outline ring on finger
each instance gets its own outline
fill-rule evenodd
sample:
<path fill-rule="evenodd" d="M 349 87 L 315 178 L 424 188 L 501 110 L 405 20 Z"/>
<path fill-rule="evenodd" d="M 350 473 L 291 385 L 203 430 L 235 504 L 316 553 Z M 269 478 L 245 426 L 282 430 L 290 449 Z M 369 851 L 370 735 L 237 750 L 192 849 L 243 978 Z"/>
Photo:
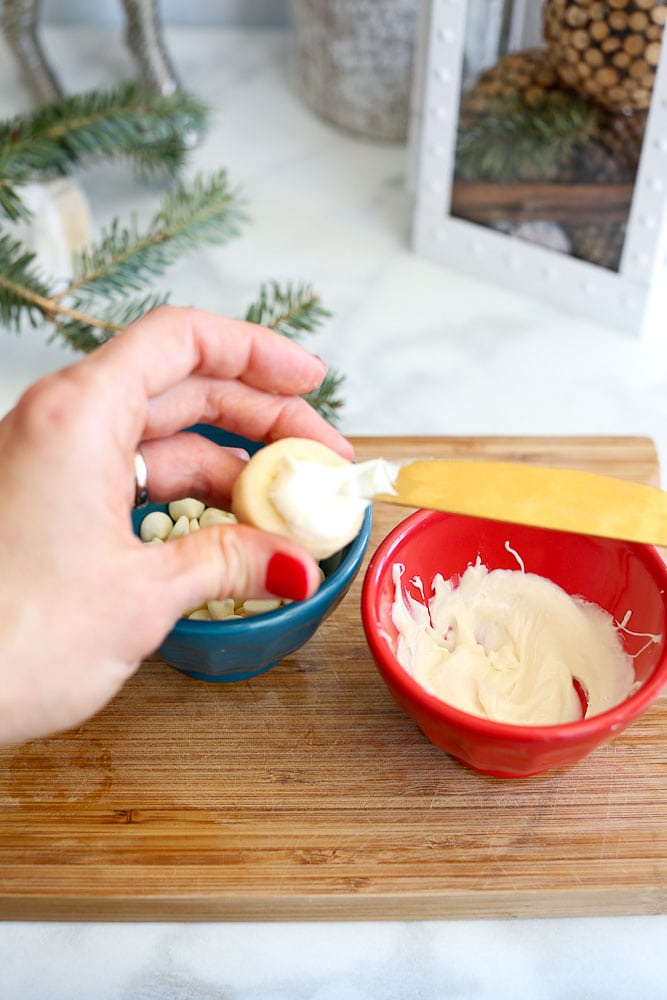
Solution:
<path fill-rule="evenodd" d="M 148 502 L 148 475 L 147 466 L 144 458 L 139 449 L 135 453 L 134 460 L 135 490 L 134 507 L 139 508 L 144 507 Z"/>

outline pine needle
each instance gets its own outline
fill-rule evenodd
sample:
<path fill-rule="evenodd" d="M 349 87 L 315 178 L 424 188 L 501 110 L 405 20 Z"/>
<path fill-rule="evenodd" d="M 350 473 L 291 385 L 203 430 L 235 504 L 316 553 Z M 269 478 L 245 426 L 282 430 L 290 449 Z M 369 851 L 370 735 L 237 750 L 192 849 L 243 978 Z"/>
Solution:
<path fill-rule="evenodd" d="M 208 113 L 205 105 L 197 99 L 180 91 L 165 96 L 146 91 L 133 81 L 107 91 L 98 90 L 62 98 L 41 107 L 31 114 L 22 114 L 0 123 L 0 210 L 12 220 L 27 214 L 16 188 L 35 179 L 45 179 L 69 173 L 73 167 L 85 160 L 128 158 L 141 175 L 173 176 L 183 164 L 187 153 L 196 143 L 206 127 Z"/>
<path fill-rule="evenodd" d="M 167 303 L 168 294 L 153 293 L 139 298 L 110 302 L 96 310 L 89 322 L 73 319 L 66 320 L 56 317 L 54 321 L 55 327 L 52 339 L 58 336 L 76 350 L 88 353 L 112 337 L 118 332 L 139 319 L 158 306 Z M 85 314 L 88 304 L 86 300 L 75 300 L 74 304 L 75 308 Z"/>
<path fill-rule="evenodd" d="M 98 245 L 77 259 L 75 277 L 67 287 L 57 293 L 36 273 L 35 255 L 9 236 L 0 236 L 0 319 L 9 327 L 19 328 L 22 312 L 36 325 L 41 319 L 54 324 L 56 332 L 72 346 L 84 351 L 90 350 L 167 298 L 154 293 L 128 301 L 128 291 L 139 292 L 154 278 L 161 275 L 187 250 L 205 243 L 220 244 L 236 234 L 242 215 L 237 195 L 229 186 L 226 173 L 222 171 L 209 178 L 196 177 L 190 187 L 180 183 L 166 198 L 145 232 L 122 226 L 115 220 Z"/>
<path fill-rule="evenodd" d="M 461 115 L 456 152 L 456 176 L 463 180 L 484 180 L 502 183 L 523 180 L 557 180 L 564 165 L 575 152 L 587 143 L 597 127 L 597 111 L 588 101 L 574 97 L 565 103 L 560 97 L 551 99 L 547 96 L 528 105 L 518 94 L 491 101 L 485 111 Z"/>
<path fill-rule="evenodd" d="M 316 410 L 326 419 L 335 426 L 339 422 L 340 411 L 344 404 L 339 392 L 345 381 L 344 376 L 339 373 L 330 370 L 319 387 L 304 397 L 310 404 Z"/>
<path fill-rule="evenodd" d="M 314 333 L 331 314 L 321 303 L 320 299 L 309 284 L 287 285 L 282 287 L 275 281 L 261 286 L 257 299 L 247 310 L 245 319 L 272 329 L 291 339 L 301 340 L 303 333 Z M 336 423 L 343 404 L 338 394 L 344 382 L 344 377 L 335 371 L 329 371 L 318 388 L 305 396 L 309 403 L 331 423 Z"/>
<path fill-rule="evenodd" d="M 207 177 L 196 176 L 190 184 L 177 183 L 164 199 L 161 207 L 145 228 L 115 220 L 95 245 L 76 259 L 73 279 L 64 290 L 54 291 L 55 282 L 38 273 L 35 254 L 7 234 L 0 233 L 0 323 L 10 329 L 19 329 L 24 317 L 34 326 L 46 322 L 52 326 L 52 336 L 83 352 L 91 351 L 168 298 L 145 287 L 160 276 L 186 252 L 204 243 L 222 245 L 238 234 L 246 216 L 238 191 L 231 187 L 225 170 Z M 203 103 L 181 92 L 165 97 L 142 90 L 137 84 L 128 83 L 107 92 L 95 91 L 63 98 L 36 111 L 0 123 L 0 214 L 13 221 L 31 217 L 20 196 L 20 185 L 69 173 L 75 165 L 91 159 L 128 158 L 142 174 L 174 175 L 205 128 L 208 114 Z M 261 287 L 257 301 L 247 310 L 246 319 L 261 323 L 294 340 L 319 328 L 329 314 L 309 284 L 281 286 L 274 281 Z M 321 386 L 306 397 L 316 410 L 334 423 L 342 403 L 337 395 L 344 377 L 329 371 Z"/>
<path fill-rule="evenodd" d="M 107 91 L 93 91 L 62 98 L 41 107 L 29 115 L 20 115 L 0 124 L 0 147 L 3 151 L 0 167 L 0 174 L 17 182 L 48 173 L 65 174 L 82 159 L 128 156 L 137 163 L 171 172 L 183 162 L 183 156 L 205 129 L 207 116 L 206 106 L 199 100 L 180 91 L 165 96 L 146 91 L 134 82 L 127 82 Z M 164 153 L 179 151 L 177 164 Z"/>
<path fill-rule="evenodd" d="M 319 297 L 308 284 L 280 286 L 276 281 L 261 286 L 257 300 L 247 310 L 245 319 L 268 327 L 292 339 L 299 339 L 304 332 L 315 332 L 331 314 L 322 305 Z"/>
<path fill-rule="evenodd" d="M 29 220 L 31 213 L 23 202 L 16 187 L 9 180 L 0 178 L 0 215 L 3 215 L 13 222 L 20 220 Z"/>
<path fill-rule="evenodd" d="M 124 296 L 128 290 L 139 291 L 152 279 L 160 276 L 186 252 L 202 244 L 222 245 L 238 234 L 245 217 L 238 193 L 230 187 L 226 171 L 220 171 L 210 177 L 197 176 L 190 185 L 180 184 L 164 199 L 162 206 L 143 232 L 135 226 L 122 226 L 117 220 L 103 233 L 97 245 L 77 257 L 74 267 L 74 279 L 61 298 L 83 291 L 86 295 L 103 297 Z"/>
<path fill-rule="evenodd" d="M 247 218 L 237 191 L 230 187 L 225 169 L 206 178 L 198 174 L 189 186 L 179 183 L 175 189 L 166 196 L 161 209 L 151 223 L 151 231 L 164 233 L 163 239 L 174 241 L 174 250 L 180 253 L 202 242 L 219 245 L 238 235 L 241 223 Z"/>
<path fill-rule="evenodd" d="M 46 315 L 45 305 L 49 298 L 49 288 L 45 281 L 39 274 L 36 267 L 36 255 L 27 249 L 18 241 L 5 234 L 0 233 L 0 323 L 7 328 L 20 330 L 22 316 L 26 316 L 32 326 L 37 326 Z"/>

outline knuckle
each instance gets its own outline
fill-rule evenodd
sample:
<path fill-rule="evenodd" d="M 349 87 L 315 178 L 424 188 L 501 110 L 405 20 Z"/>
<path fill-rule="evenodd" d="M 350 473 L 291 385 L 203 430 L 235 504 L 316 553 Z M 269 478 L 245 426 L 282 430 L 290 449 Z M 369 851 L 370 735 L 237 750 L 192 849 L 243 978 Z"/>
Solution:
<path fill-rule="evenodd" d="M 19 431 L 30 439 L 41 436 L 45 433 L 60 429 L 69 417 L 70 401 L 70 394 L 67 381 L 62 372 L 43 377 L 26 390 L 18 402 L 16 409 L 16 418 Z"/>
<path fill-rule="evenodd" d="M 15 408 L 16 425 L 18 432 L 31 441 L 37 441 L 46 436 L 64 433 L 71 426 L 79 426 L 83 414 L 99 404 L 102 388 L 99 377 L 94 372 L 78 363 L 45 376 L 34 383 L 23 393 Z"/>
<path fill-rule="evenodd" d="M 194 547 L 192 555 L 199 565 L 206 580 L 211 597 L 237 596 L 242 597 L 254 596 L 254 592 L 257 588 L 258 567 L 251 539 L 245 526 L 233 524 L 227 525 L 216 524 L 207 527 L 187 537 Z"/>
<path fill-rule="evenodd" d="M 216 535 L 215 557 L 216 590 L 220 593 L 230 594 L 234 593 L 241 597 L 246 596 L 252 588 L 253 576 L 251 569 L 252 564 L 247 539 L 243 540 L 247 532 L 235 525 L 218 525 L 213 527 Z"/>
<path fill-rule="evenodd" d="M 274 407 L 277 401 L 277 408 L 269 430 L 266 436 L 267 441 L 272 442 L 290 434 L 291 430 L 310 409 L 308 402 L 304 398 L 297 396 L 284 396 L 282 397 L 274 397 Z"/>

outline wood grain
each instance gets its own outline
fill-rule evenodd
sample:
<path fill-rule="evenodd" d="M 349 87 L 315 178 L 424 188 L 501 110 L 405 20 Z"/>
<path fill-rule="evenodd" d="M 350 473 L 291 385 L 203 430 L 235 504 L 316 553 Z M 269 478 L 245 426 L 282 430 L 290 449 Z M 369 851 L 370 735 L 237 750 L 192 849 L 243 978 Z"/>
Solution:
<path fill-rule="evenodd" d="M 452 187 L 451 215 L 488 225 L 496 222 L 511 221 L 546 220 L 563 223 L 606 223 L 626 221 L 630 210 L 634 188 L 633 184 L 596 184 L 534 183 L 498 183 L 456 180 Z"/>
<path fill-rule="evenodd" d="M 155 659 L 147 662 L 106 711 L 76 731 L 0 752 L 0 917 L 15 919 L 217 920 L 441 918 L 659 913 L 667 911 L 667 697 L 663 697 L 630 729 L 574 767 L 525 780 L 497 780 L 472 773 L 429 744 L 392 701 L 373 665 L 359 619 L 360 575 L 348 597 L 306 647 L 263 676 L 243 683 L 214 685 L 192 680 Z M 357 457 L 384 456 L 484 457 L 576 467 L 658 484 L 656 451 L 648 438 L 357 438 Z M 377 507 L 368 558 L 403 510 Z"/>

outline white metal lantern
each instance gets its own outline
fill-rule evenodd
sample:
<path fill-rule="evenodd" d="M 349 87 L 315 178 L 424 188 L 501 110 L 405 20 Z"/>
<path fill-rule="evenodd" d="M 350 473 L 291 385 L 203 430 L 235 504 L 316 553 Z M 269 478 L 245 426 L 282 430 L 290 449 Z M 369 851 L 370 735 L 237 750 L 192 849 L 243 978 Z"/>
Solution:
<path fill-rule="evenodd" d="M 512 289 L 538 297 L 574 313 L 625 331 L 667 341 L 667 45 L 656 42 L 651 51 L 654 63 L 637 168 L 622 209 L 612 201 L 620 187 L 590 183 L 584 191 L 585 204 L 602 220 L 623 214 L 623 235 L 617 265 L 607 266 L 574 255 L 571 246 L 559 244 L 557 227 L 546 239 L 535 240 L 530 226 L 506 231 L 494 222 L 474 220 L 457 209 L 466 186 L 455 175 L 462 98 L 470 86 L 470 66 L 475 64 L 474 54 L 466 50 L 480 13 L 488 31 L 483 37 L 488 49 L 488 32 L 498 34 L 496 53 L 516 51 L 541 43 L 542 19 L 536 17 L 537 3 L 523 0 L 425 0 L 423 7 L 415 86 L 415 112 L 413 123 L 414 250 L 425 256 Z M 537 184 L 532 199 L 523 197 L 522 208 L 533 221 L 543 209 L 549 223 L 548 206 L 540 202 L 545 190 L 564 199 L 565 211 L 577 220 L 582 188 Z M 589 51 L 582 60 L 583 70 L 604 80 L 615 73 L 605 65 L 608 76 L 596 68 L 603 58 Z M 588 1 L 562 2 L 576 31 L 577 11 L 586 10 Z M 506 193 L 512 190 L 496 183 L 481 186 L 482 194 Z"/>

